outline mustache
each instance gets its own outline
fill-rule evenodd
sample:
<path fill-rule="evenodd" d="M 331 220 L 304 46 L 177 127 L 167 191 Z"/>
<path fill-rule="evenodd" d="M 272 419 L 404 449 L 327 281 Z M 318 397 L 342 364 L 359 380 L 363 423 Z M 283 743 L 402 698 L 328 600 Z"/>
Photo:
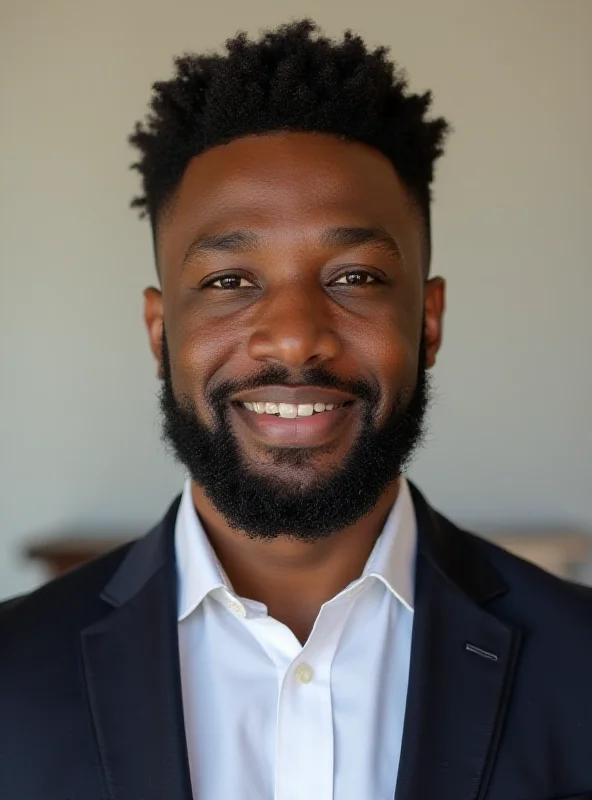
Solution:
<path fill-rule="evenodd" d="M 206 400 L 214 407 L 220 408 L 226 405 L 230 397 L 240 393 L 270 386 L 309 386 L 317 388 L 333 389 L 353 396 L 368 403 L 376 404 L 380 396 L 380 387 L 365 380 L 345 380 L 319 366 L 314 367 L 304 370 L 295 378 L 289 369 L 280 365 L 274 365 L 243 380 L 222 381 L 214 387 L 210 387 L 206 391 Z M 162 359 L 163 377 L 170 376 L 170 363 L 168 346 L 165 332 L 163 329 L 162 342 Z"/>

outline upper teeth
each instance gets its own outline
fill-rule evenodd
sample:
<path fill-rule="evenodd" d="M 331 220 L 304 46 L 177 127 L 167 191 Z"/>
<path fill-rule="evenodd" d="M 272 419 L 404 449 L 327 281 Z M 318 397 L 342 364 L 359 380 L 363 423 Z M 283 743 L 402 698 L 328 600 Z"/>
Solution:
<path fill-rule="evenodd" d="M 336 404 L 326 404 L 322 403 L 308 404 L 294 404 L 266 402 L 258 402 L 250 403 L 246 402 L 241 404 L 250 411 L 253 411 L 259 414 L 267 414 L 278 415 L 284 418 L 291 418 L 311 416 L 315 412 L 330 411 L 340 406 Z"/>

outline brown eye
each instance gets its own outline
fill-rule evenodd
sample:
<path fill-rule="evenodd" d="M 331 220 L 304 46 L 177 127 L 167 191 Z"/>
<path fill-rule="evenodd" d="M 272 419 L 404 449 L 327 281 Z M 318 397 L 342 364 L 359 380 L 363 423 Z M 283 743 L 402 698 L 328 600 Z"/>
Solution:
<path fill-rule="evenodd" d="M 214 288 L 220 290 L 232 290 L 242 288 L 246 288 L 246 286 L 241 286 L 241 282 L 245 282 L 246 285 L 252 285 L 247 279 L 240 275 L 236 274 L 227 274 L 219 277 L 205 284 L 204 288 Z"/>
<path fill-rule="evenodd" d="M 376 278 L 369 273 L 361 270 L 352 270 L 341 276 L 335 283 L 335 285 L 358 286 L 363 286 L 378 282 Z M 368 278 L 371 280 L 364 280 Z M 349 279 L 353 278 L 353 280 Z"/>

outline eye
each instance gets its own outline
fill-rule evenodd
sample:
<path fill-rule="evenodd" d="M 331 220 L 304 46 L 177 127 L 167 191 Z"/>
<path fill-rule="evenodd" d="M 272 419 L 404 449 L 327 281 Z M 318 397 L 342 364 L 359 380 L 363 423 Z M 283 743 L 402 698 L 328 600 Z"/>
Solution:
<path fill-rule="evenodd" d="M 212 279 L 204 284 L 202 288 L 212 288 L 219 291 L 232 291 L 238 289 L 253 287 L 253 283 L 243 276 L 236 273 L 229 273 Z M 364 270 L 349 270 L 333 282 L 332 285 L 336 285 L 354 287 L 362 287 L 380 283 L 383 281 Z"/>
<path fill-rule="evenodd" d="M 213 279 L 205 284 L 204 284 L 203 288 L 212 288 L 225 291 L 249 287 L 245 285 L 240 285 L 243 283 L 251 286 L 254 285 L 240 274 L 226 274 Z"/>
<path fill-rule="evenodd" d="M 342 275 L 338 280 L 334 281 L 334 285 L 357 286 L 365 286 L 380 282 L 376 277 L 363 270 L 351 270 Z M 352 277 L 356 279 L 353 281 L 347 280 Z M 370 279 L 370 281 L 365 281 L 366 277 Z M 343 279 L 345 279 L 343 283 Z"/>

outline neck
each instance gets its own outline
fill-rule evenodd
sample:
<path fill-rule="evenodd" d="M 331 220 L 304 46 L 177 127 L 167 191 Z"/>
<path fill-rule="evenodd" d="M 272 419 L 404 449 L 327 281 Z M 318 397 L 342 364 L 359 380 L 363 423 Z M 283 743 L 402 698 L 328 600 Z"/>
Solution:
<path fill-rule="evenodd" d="M 306 641 L 322 605 L 336 595 L 361 574 L 397 497 L 400 485 L 398 479 L 390 485 L 371 512 L 351 526 L 316 542 L 304 542 L 280 536 L 271 541 L 252 540 L 239 531 L 230 528 L 205 495 L 200 487 L 194 483 L 192 487 L 193 501 L 207 536 L 235 591 L 239 596 L 265 604 L 271 616 L 287 625 L 302 643 Z"/>

